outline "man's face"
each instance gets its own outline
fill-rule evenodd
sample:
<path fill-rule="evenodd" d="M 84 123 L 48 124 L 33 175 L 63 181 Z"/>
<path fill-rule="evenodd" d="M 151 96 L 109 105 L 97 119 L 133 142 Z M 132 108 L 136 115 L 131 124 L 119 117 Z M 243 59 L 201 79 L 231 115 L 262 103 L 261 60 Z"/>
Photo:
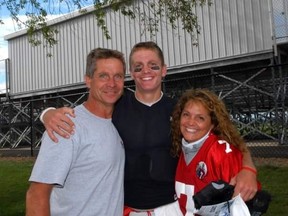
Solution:
<path fill-rule="evenodd" d="M 148 92 L 153 92 L 160 89 L 161 91 L 161 86 L 162 78 L 165 77 L 167 70 L 166 65 L 162 65 L 160 59 L 155 51 L 147 49 L 140 49 L 133 54 L 131 60 L 130 71 L 131 75 L 135 82 L 137 90 L 143 92 L 141 91 Z"/>
<path fill-rule="evenodd" d="M 90 89 L 89 93 L 89 97 L 95 102 L 99 104 L 99 103 L 105 106 L 110 106 L 114 104 L 121 96 L 123 92 L 124 82 L 124 67 L 121 61 L 115 58 L 110 58 L 108 59 L 103 59 L 97 60 L 96 69 L 92 78 L 85 76 L 86 84 L 89 89 Z"/>

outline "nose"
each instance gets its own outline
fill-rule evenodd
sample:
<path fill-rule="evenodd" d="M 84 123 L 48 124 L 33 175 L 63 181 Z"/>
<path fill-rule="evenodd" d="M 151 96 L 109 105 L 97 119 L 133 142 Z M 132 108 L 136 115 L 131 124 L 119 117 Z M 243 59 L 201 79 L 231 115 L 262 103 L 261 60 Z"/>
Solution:
<path fill-rule="evenodd" d="M 190 125 L 194 125 L 196 121 L 195 120 L 191 115 L 187 120 L 188 124 Z"/>
<path fill-rule="evenodd" d="M 116 84 L 116 80 L 115 82 L 114 77 L 110 77 L 108 81 L 107 80 L 107 85 L 111 87 L 114 87 Z"/>
<path fill-rule="evenodd" d="M 143 73 L 148 73 L 152 70 L 151 69 L 148 65 L 144 65 L 143 67 L 143 71 L 142 69 Z"/>

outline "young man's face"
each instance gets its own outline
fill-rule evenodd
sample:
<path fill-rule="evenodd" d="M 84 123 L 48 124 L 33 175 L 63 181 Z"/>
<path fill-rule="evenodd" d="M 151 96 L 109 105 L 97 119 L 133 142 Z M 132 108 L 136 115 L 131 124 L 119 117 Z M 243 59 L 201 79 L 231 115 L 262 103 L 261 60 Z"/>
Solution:
<path fill-rule="evenodd" d="M 115 58 L 110 58 L 108 59 L 101 59 L 97 61 L 96 69 L 92 78 L 85 76 L 86 84 L 89 89 L 89 96 L 94 102 L 102 104 L 105 106 L 109 106 L 114 105 L 116 101 L 120 98 L 123 92 L 124 82 L 124 67 L 121 61 Z"/>
<path fill-rule="evenodd" d="M 147 49 L 140 49 L 133 54 L 131 60 L 130 71 L 131 75 L 135 82 L 137 90 L 143 92 L 153 92 L 157 90 L 161 90 L 161 86 L 162 78 L 166 76 L 167 70 L 166 65 L 162 65 L 160 59 L 155 51 Z"/>

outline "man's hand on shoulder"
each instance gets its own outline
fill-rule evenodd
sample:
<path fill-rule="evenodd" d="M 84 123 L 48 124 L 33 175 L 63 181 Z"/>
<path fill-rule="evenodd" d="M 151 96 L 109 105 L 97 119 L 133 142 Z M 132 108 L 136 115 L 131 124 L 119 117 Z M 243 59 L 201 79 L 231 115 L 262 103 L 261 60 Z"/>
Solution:
<path fill-rule="evenodd" d="M 69 138 L 71 136 L 70 135 L 74 134 L 74 128 L 75 126 L 73 122 L 70 118 L 71 117 L 75 117 L 74 110 L 74 109 L 67 107 L 61 107 L 63 108 L 55 109 L 51 109 L 46 112 L 43 116 L 42 120 L 47 132 L 49 137 L 55 142 L 58 142 L 58 140 L 54 133 L 56 133 L 61 136 L 65 138 Z"/>

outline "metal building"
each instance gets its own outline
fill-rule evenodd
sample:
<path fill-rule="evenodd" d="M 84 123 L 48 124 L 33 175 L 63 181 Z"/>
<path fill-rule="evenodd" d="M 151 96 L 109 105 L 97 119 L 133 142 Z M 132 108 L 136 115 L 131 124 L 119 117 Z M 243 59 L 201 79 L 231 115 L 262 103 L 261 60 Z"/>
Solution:
<path fill-rule="evenodd" d="M 33 47 L 28 42 L 28 36 L 25 30 L 13 33 L 4 38 L 8 40 L 9 54 L 7 73 L 7 94 L 3 95 L 0 109 L 1 113 L 0 146 L 13 148 L 32 144 L 38 147 L 43 129 L 38 119 L 41 110 L 48 106 L 60 106 L 64 105 L 73 106 L 83 101 L 86 95 L 86 90 L 83 82 L 86 54 L 95 47 L 104 47 L 116 49 L 122 51 L 127 57 L 133 45 L 137 42 L 151 40 L 155 41 L 163 50 L 168 67 L 168 74 L 162 85 L 166 93 L 176 97 L 187 88 L 196 87 L 204 87 L 211 88 L 223 98 L 231 110 L 231 114 L 248 140 L 253 139 L 266 139 L 282 144 L 287 143 L 287 121 L 288 115 L 286 89 L 288 78 L 286 65 L 287 61 L 288 28 L 287 23 L 288 6 L 286 0 L 213 0 L 211 6 L 206 5 L 195 9 L 201 27 L 199 35 L 195 38 L 180 27 L 182 23 L 178 22 L 178 28 L 173 29 L 164 16 L 159 25 L 159 31 L 154 35 L 142 27 L 139 21 L 140 17 L 130 20 L 119 12 L 115 12 L 107 7 L 106 23 L 112 39 L 107 39 L 97 25 L 93 12 L 93 7 L 87 8 L 88 14 L 76 12 L 63 16 L 49 22 L 51 26 L 55 27 L 59 32 L 57 36 L 58 44 L 51 48 L 41 46 Z M 135 0 L 133 7 L 138 8 L 148 16 L 152 16 L 143 1 Z M 133 88 L 133 84 L 127 72 L 126 85 Z M 47 57 L 48 53 L 52 53 L 52 57 Z"/>

